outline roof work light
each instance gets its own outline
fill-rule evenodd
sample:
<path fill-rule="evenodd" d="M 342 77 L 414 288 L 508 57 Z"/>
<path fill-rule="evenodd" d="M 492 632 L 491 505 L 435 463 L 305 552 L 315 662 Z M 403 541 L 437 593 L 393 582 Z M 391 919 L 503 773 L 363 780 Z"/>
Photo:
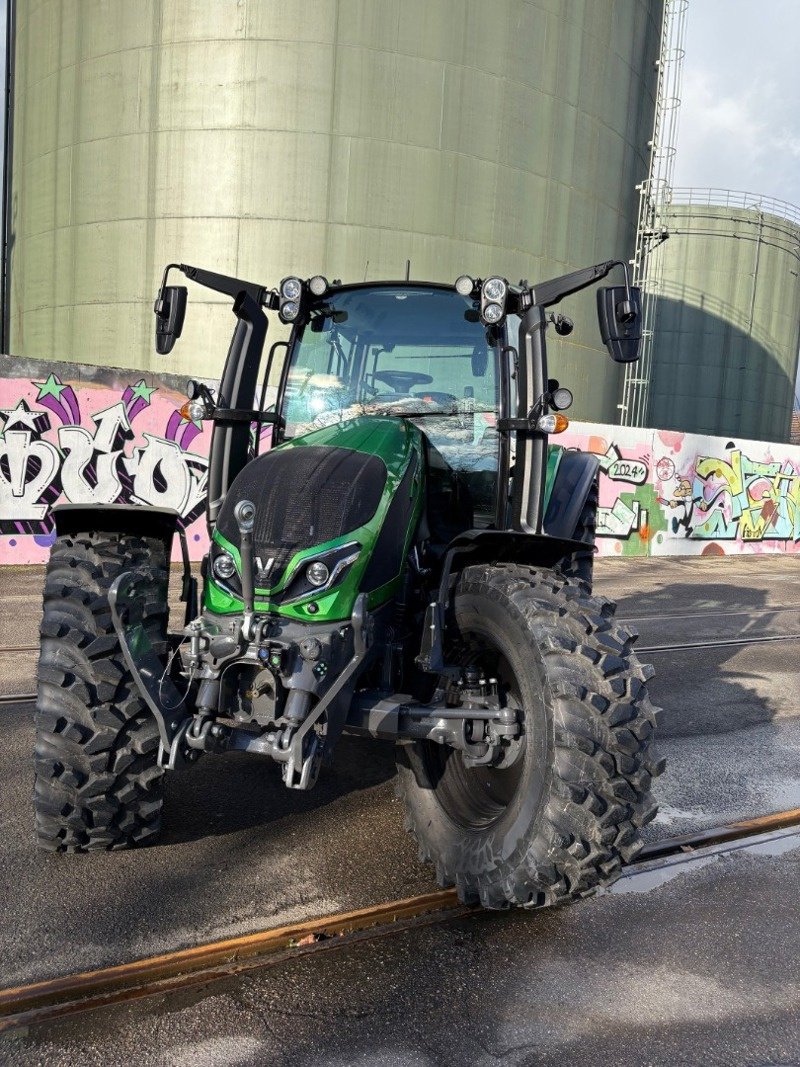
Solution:
<path fill-rule="evenodd" d="M 508 282 L 502 278 L 494 276 L 484 280 L 481 290 L 480 313 L 481 321 L 488 325 L 499 325 L 506 317 L 506 304 L 509 291 Z"/>

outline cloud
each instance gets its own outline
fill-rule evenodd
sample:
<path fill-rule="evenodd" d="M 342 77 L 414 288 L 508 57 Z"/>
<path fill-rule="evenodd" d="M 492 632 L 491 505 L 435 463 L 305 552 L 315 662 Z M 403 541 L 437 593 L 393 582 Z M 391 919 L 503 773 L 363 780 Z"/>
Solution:
<path fill-rule="evenodd" d="M 753 19 L 751 0 L 697 0 L 689 7 L 679 138 L 675 169 L 675 184 L 739 189 L 770 196 L 800 205 L 800 114 L 797 107 L 800 87 L 795 43 L 800 35 L 800 4 L 774 1 L 760 6 L 758 19 Z"/>

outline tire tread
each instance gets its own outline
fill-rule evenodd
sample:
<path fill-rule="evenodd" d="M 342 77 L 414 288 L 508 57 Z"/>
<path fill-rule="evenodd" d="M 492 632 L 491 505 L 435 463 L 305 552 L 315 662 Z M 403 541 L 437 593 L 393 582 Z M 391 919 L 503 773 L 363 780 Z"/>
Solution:
<path fill-rule="evenodd" d="M 113 580 L 126 569 L 146 569 L 151 592 L 143 608 L 143 622 L 157 651 L 166 648 L 168 566 L 162 542 L 121 533 L 86 533 L 57 537 L 46 571 L 37 681 L 34 803 L 38 844 L 48 851 L 73 852 L 128 847 L 149 841 L 159 832 L 163 794 L 163 772 L 156 762 L 159 738 L 156 722 L 138 694 L 125 662 L 112 624 L 107 595 Z"/>
<path fill-rule="evenodd" d="M 491 857 L 484 870 L 446 870 L 440 860 L 436 862 L 437 878 L 442 887 L 456 886 L 462 901 L 480 900 L 485 907 L 530 906 L 558 903 L 586 895 L 618 878 L 622 868 L 642 847 L 639 829 L 654 818 L 657 810 L 651 795 L 652 779 L 665 769 L 651 749 L 658 715 L 647 694 L 647 681 L 653 671 L 638 661 L 633 651 L 636 634 L 614 623 L 614 604 L 590 593 L 585 580 L 556 571 L 509 564 L 467 567 L 459 581 L 458 592 L 493 598 L 529 635 L 541 658 L 552 710 L 554 748 L 550 785 L 537 824 L 531 827 L 523 848 Z M 407 825 L 417 839 L 421 858 L 431 860 L 427 826 L 416 810 L 414 776 L 401 762 L 397 788 L 406 805 Z"/>

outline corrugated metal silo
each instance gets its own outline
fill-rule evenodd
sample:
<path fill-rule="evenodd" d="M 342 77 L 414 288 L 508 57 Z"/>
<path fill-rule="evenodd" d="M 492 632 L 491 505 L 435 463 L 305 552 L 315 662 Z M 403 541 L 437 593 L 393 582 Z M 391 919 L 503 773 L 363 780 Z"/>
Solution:
<path fill-rule="evenodd" d="M 800 210 L 787 204 L 749 194 L 717 190 L 675 190 L 663 217 L 670 238 L 653 254 L 659 258 L 652 266 L 653 290 L 657 295 L 652 369 L 647 423 L 656 427 L 761 440 L 788 441 L 800 342 Z"/>

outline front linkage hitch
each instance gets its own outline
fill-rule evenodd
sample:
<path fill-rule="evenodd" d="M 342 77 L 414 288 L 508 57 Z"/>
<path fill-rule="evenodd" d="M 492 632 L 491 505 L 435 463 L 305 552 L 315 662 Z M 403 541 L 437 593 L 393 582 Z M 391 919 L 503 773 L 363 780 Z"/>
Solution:
<path fill-rule="evenodd" d="M 153 650 L 137 604 L 146 594 L 146 576 L 129 570 L 117 577 L 108 592 L 112 618 L 127 666 L 156 721 L 160 737 L 159 764 L 168 769 L 196 760 L 202 752 L 245 751 L 267 755 L 282 765 L 283 780 L 289 788 L 308 789 L 315 783 L 324 752 L 326 718 L 356 673 L 367 652 L 369 641 L 365 593 L 357 598 L 349 625 L 340 623 L 314 638 L 288 642 L 281 639 L 280 626 L 273 618 L 250 615 L 246 633 L 240 618 L 226 631 L 201 615 L 188 624 L 167 665 Z M 224 672 L 234 664 L 261 669 L 275 679 L 272 691 L 280 679 L 288 690 L 285 707 L 273 729 L 256 732 L 218 722 Z M 180 646 L 190 642 L 184 662 L 185 692 L 180 693 L 170 668 Z"/>

